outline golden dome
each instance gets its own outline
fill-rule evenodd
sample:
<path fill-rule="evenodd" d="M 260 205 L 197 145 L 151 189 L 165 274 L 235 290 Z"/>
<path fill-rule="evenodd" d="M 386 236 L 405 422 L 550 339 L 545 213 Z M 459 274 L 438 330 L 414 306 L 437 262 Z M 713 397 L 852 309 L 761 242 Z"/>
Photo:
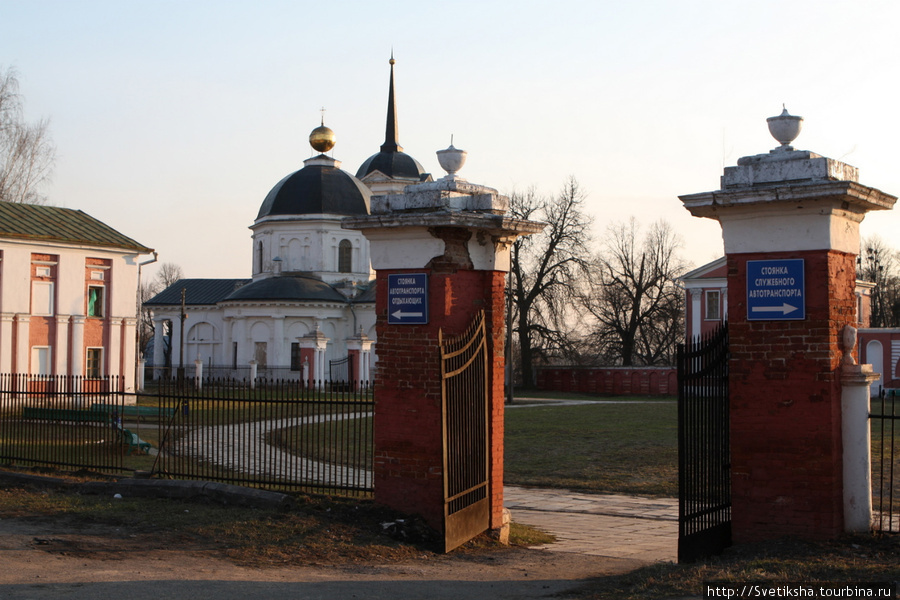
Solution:
<path fill-rule="evenodd" d="M 336 136 L 334 132 L 323 124 L 312 131 L 309 137 L 309 144 L 317 151 L 323 153 L 332 149 L 336 142 Z"/>

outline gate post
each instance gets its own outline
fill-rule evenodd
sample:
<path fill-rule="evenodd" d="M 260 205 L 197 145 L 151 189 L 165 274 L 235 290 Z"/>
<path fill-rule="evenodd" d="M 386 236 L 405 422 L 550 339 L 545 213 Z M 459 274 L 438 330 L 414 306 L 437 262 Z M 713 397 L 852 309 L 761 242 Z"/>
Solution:
<path fill-rule="evenodd" d="M 872 518 L 871 450 L 871 440 L 869 419 L 870 405 L 870 385 L 879 379 L 880 374 L 874 372 L 872 365 L 866 364 L 857 364 L 852 354 L 857 342 L 857 330 L 850 326 L 845 326 L 843 333 L 843 344 L 844 356 L 841 376 L 842 390 L 841 406 L 842 420 L 844 528 L 849 532 L 865 532 L 870 530 Z"/>
<path fill-rule="evenodd" d="M 439 330 L 444 337 L 462 335 L 478 312 L 484 311 L 487 340 L 488 458 L 489 529 L 502 528 L 503 494 L 504 335 L 505 275 L 509 268 L 509 247 L 517 236 L 539 232 L 544 225 L 507 217 L 508 199 L 493 189 L 467 182 L 452 173 L 438 181 L 407 186 L 402 194 L 371 197 L 371 216 L 346 218 L 343 227 L 361 230 L 370 242 L 370 254 L 376 274 L 376 346 L 374 438 L 375 443 L 374 476 L 375 501 L 406 513 L 419 514 L 435 531 L 444 531 L 444 493 L 441 359 L 439 345 Z M 452 147 L 438 153 L 443 167 L 447 154 L 465 155 Z"/>
<path fill-rule="evenodd" d="M 768 120 L 770 132 L 782 145 L 766 154 L 740 158 L 736 167 L 726 167 L 719 191 L 679 196 L 692 215 L 716 219 L 721 223 L 727 262 L 729 325 L 731 339 L 730 386 L 733 539 L 737 543 L 792 535 L 808 538 L 837 537 L 844 529 L 840 342 L 844 325 L 856 325 L 856 256 L 859 250 L 859 225 L 868 211 L 890 209 L 897 198 L 858 183 L 857 168 L 789 145 L 799 133 L 802 119 L 785 112 Z"/>

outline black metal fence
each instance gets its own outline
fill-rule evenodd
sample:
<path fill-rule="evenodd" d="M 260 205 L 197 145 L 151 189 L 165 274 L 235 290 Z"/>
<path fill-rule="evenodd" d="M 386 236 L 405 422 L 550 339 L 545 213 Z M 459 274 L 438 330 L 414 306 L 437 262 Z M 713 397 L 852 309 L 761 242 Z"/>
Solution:
<path fill-rule="evenodd" d="M 705 556 L 719 553 L 731 544 L 731 473 L 729 435 L 729 392 L 728 373 L 729 345 L 727 324 L 723 322 L 717 330 L 704 337 L 698 337 L 677 346 L 678 386 L 679 509 L 678 562 L 691 562 Z"/>
<path fill-rule="evenodd" d="M 895 478 L 895 471 L 900 471 L 900 444 L 898 440 L 900 430 L 897 426 L 900 415 L 898 409 L 899 400 L 895 390 L 886 393 L 883 389 L 877 400 L 873 401 L 870 414 L 872 445 L 872 470 L 873 510 L 874 514 L 873 527 L 876 531 L 887 532 L 900 532 L 900 477 Z"/>
<path fill-rule="evenodd" d="M 0 464 L 85 469 L 106 473 L 149 471 L 151 476 L 218 481 L 269 489 L 367 496 L 372 490 L 372 395 L 366 385 L 327 386 L 326 390 L 297 381 L 163 379 L 140 394 L 122 393 L 116 378 L 38 377 L 0 374 Z"/>
<path fill-rule="evenodd" d="M 61 468 L 82 468 L 105 472 L 115 472 L 125 470 L 124 449 L 125 434 L 118 417 L 125 404 L 125 397 L 119 391 L 119 378 L 88 379 L 81 377 L 59 377 L 12 375 L 0 375 L 0 463 L 25 466 L 49 466 Z"/>

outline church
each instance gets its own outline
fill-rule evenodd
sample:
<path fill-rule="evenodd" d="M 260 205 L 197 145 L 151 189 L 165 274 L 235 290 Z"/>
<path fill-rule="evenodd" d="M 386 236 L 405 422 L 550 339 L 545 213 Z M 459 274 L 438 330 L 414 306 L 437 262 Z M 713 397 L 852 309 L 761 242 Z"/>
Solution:
<path fill-rule="evenodd" d="M 266 196 L 252 225 L 252 275 L 242 279 L 181 279 L 143 304 L 153 312 L 154 334 L 150 356 L 143 357 L 157 379 L 172 369 L 184 368 L 189 376 L 199 371 L 205 376 L 248 378 L 254 372 L 258 377 L 299 379 L 311 382 L 370 380 L 375 363 L 375 292 L 367 239 L 360 232 L 341 228 L 343 218 L 370 214 L 370 196 L 402 192 L 407 185 L 432 181 L 419 162 L 404 152 L 399 143 L 394 85 L 394 61 L 391 57 L 385 140 L 378 151 L 363 163 L 354 176 L 341 169 L 341 162 L 324 154 L 334 147 L 337 136 L 323 123 L 311 132 L 309 142 L 318 155 L 304 161 L 304 167 L 280 180 Z"/>

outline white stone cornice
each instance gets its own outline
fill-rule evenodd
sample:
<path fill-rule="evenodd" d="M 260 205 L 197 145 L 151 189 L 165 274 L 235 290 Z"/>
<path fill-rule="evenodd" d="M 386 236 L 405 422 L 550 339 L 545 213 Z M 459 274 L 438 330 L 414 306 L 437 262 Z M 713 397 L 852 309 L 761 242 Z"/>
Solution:
<path fill-rule="evenodd" d="M 868 211 L 891 209 L 898 198 L 852 181 L 827 181 L 804 184 L 763 185 L 755 187 L 723 190 L 680 196 L 686 209 L 694 216 L 716 219 L 722 224 L 726 253 L 779 252 L 832 249 L 857 255 L 859 248 L 859 225 Z"/>

